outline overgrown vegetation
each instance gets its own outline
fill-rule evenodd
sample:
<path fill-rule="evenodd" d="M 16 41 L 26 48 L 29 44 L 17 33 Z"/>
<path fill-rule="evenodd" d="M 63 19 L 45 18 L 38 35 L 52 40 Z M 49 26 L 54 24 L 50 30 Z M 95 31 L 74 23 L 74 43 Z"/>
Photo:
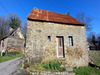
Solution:
<path fill-rule="evenodd" d="M 1 51 L 0 53 L 0 62 L 1 62 L 13 59 L 19 57 L 23 56 L 23 54 L 18 52 L 8 52 L 5 56 L 1 57 Z"/>
<path fill-rule="evenodd" d="M 37 71 L 37 70 L 39 71 L 44 70 L 42 71 L 47 70 L 60 71 L 65 71 L 66 69 L 67 68 L 62 65 L 61 64 L 60 62 L 56 61 L 51 61 L 49 62 L 44 64 L 36 65 L 31 65 L 28 69 L 29 72 Z"/>
<path fill-rule="evenodd" d="M 48 70 L 50 69 L 53 70 L 65 70 L 66 68 L 61 66 L 61 63 L 57 61 L 51 61 L 48 63 L 44 64 L 44 66 L 42 66 Z"/>
<path fill-rule="evenodd" d="M 76 66 L 73 70 L 75 73 L 75 75 L 100 75 L 100 70 L 98 69 L 93 68 L 93 67 L 88 66 L 86 67 L 82 67 L 76 68 Z"/>

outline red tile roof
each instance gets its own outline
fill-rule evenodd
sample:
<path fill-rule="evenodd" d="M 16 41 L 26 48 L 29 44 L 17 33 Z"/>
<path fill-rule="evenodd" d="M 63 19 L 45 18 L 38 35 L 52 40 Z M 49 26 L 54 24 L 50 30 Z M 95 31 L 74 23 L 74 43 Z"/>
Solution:
<path fill-rule="evenodd" d="M 76 19 L 69 15 L 62 14 L 49 11 L 45 10 L 38 9 L 34 8 L 27 17 L 28 19 L 37 20 L 43 21 L 54 22 L 61 23 L 70 24 L 81 25 L 85 25 L 85 24 L 76 20 Z"/>

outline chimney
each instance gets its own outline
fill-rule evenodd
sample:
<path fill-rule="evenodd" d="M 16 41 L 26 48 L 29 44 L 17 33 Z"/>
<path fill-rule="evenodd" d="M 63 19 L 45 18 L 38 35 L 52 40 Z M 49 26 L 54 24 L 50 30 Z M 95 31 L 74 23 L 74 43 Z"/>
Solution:
<path fill-rule="evenodd" d="M 70 12 L 68 11 L 67 15 L 70 15 Z"/>

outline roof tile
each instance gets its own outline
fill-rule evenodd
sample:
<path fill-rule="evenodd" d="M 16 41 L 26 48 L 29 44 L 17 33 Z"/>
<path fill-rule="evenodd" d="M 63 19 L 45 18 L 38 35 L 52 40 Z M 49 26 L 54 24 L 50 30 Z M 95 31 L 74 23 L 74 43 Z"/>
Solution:
<path fill-rule="evenodd" d="M 81 25 L 85 25 L 85 24 L 76 20 L 76 19 L 69 15 L 62 14 L 49 11 L 45 10 L 39 9 L 34 8 L 27 17 L 27 18 L 35 20 L 47 21 L 61 23 L 72 24 Z"/>

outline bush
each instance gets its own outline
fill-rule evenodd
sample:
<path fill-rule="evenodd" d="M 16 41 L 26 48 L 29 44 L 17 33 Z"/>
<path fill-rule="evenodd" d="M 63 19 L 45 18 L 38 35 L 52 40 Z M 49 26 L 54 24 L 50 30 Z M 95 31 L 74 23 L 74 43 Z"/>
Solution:
<path fill-rule="evenodd" d="M 62 71 L 65 71 L 66 69 L 66 67 L 60 67 L 61 72 Z"/>
<path fill-rule="evenodd" d="M 54 70 L 65 70 L 66 68 L 65 67 L 61 67 L 61 63 L 57 61 L 50 61 L 49 63 L 45 64 L 44 63 L 44 68 L 48 69 L 49 71 L 49 69 Z"/>
<path fill-rule="evenodd" d="M 44 66 L 42 66 L 48 70 L 50 69 L 50 68 L 49 64 L 44 64 Z"/>
<path fill-rule="evenodd" d="M 53 70 L 54 70 L 54 63 L 50 61 L 49 64 L 50 69 Z"/>
<path fill-rule="evenodd" d="M 55 62 L 55 69 L 59 70 L 61 65 L 60 62 L 56 61 L 58 62 Z"/>

